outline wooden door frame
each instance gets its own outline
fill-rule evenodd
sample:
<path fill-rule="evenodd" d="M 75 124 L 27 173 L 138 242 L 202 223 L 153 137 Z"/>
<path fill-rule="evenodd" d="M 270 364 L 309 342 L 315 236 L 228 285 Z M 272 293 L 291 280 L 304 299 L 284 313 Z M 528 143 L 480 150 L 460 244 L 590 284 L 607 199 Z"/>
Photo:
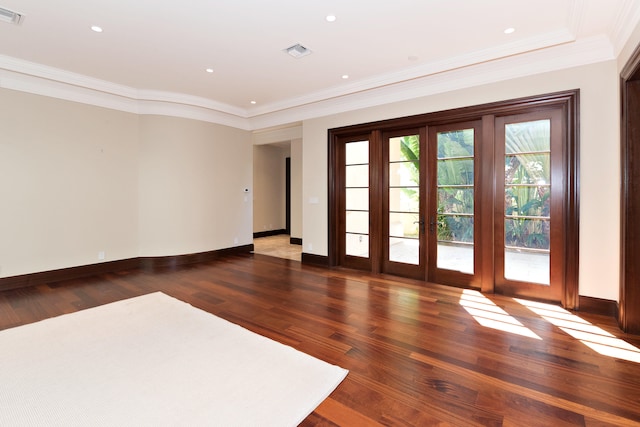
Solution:
<path fill-rule="evenodd" d="M 285 228 L 286 234 L 291 235 L 291 158 L 286 156 L 285 163 Z"/>
<path fill-rule="evenodd" d="M 492 117 L 536 111 L 540 109 L 561 108 L 566 128 L 566 147 L 565 163 L 568 173 L 563 201 L 565 208 L 563 222 L 566 233 L 565 249 L 562 255 L 565 263 L 565 272 L 564 289 L 561 302 L 566 309 L 579 309 L 579 284 L 578 279 L 579 257 L 579 89 L 491 103 L 400 118 L 329 129 L 328 134 L 328 258 L 330 267 L 339 266 L 340 240 L 338 226 L 340 219 L 339 205 L 337 196 L 340 192 L 338 175 L 339 143 L 340 138 L 348 135 L 379 134 L 383 131 L 405 128 L 425 127 L 463 121 L 483 120 L 483 139 L 493 136 Z M 491 262 L 483 257 L 480 289 L 484 292 L 494 292 L 494 287 L 492 283 L 493 271 L 489 274 L 485 269 L 491 269 Z M 482 227 L 483 242 L 492 237 L 492 232 Z M 482 191 L 484 195 L 493 194 L 492 189 L 484 187 Z M 483 207 L 481 212 L 486 213 L 488 208 Z M 486 143 L 482 149 L 486 151 Z"/>
<path fill-rule="evenodd" d="M 640 206 L 637 195 L 640 190 L 640 169 L 637 165 L 640 160 L 640 122 L 638 118 L 640 114 L 640 46 L 638 46 L 621 72 L 621 186 L 620 261 L 620 280 L 618 318 L 619 325 L 622 330 L 628 333 L 640 334 L 640 262 L 640 247 L 638 243 L 640 236 L 640 223 L 637 219 L 640 214 Z"/>
<path fill-rule="evenodd" d="M 425 172 L 422 161 L 427 152 L 426 145 L 426 137 L 427 133 L 425 127 L 418 127 L 382 132 L 380 141 L 381 151 L 381 162 L 382 170 L 377 185 L 384 191 L 381 195 L 382 208 L 380 212 L 385 220 L 380 220 L 381 236 L 384 241 L 380 267 L 381 271 L 390 274 L 399 274 L 420 280 L 426 280 L 426 267 L 427 235 L 424 224 L 419 225 L 419 265 L 405 264 L 388 260 L 389 254 L 389 223 L 386 219 L 389 212 L 389 196 L 388 189 L 390 181 L 388 163 L 389 159 L 388 144 L 389 139 L 394 137 L 412 135 L 418 135 L 419 139 L 420 153 L 419 193 L 420 207 L 419 217 L 421 221 L 425 221 L 427 213 L 422 211 L 425 205 L 428 170 Z"/>
<path fill-rule="evenodd" d="M 484 222 L 481 199 L 484 194 L 483 189 L 484 185 L 492 186 L 492 180 L 484 182 L 483 169 L 483 164 L 485 160 L 482 153 L 483 123 L 482 119 L 477 119 L 430 126 L 428 134 L 429 151 L 432 155 L 428 159 L 429 164 L 428 168 L 430 185 L 427 187 L 432 193 L 429 198 L 429 210 L 426 215 L 428 225 L 437 224 L 437 179 L 437 137 L 437 133 L 460 129 L 474 129 L 474 154 L 473 158 L 474 174 L 474 273 L 472 274 L 437 268 L 437 231 L 433 230 L 429 235 L 428 244 L 429 261 L 428 266 L 428 280 L 438 283 L 445 281 L 453 285 L 464 287 L 482 288 L 482 275 L 478 273 L 482 271 L 482 248 L 480 244 Z M 493 193 L 490 198 L 493 199 Z M 492 220 L 489 224 L 493 224 Z"/>
<path fill-rule="evenodd" d="M 345 188 L 345 180 L 344 171 L 338 171 L 338 165 L 345 165 L 345 151 L 343 146 L 350 142 L 354 142 L 368 140 L 370 145 L 378 138 L 378 132 L 358 132 L 330 136 L 332 149 L 330 153 L 329 162 L 333 167 L 329 174 L 329 188 L 332 189 L 329 202 L 330 210 L 334 210 L 333 221 L 329 230 L 329 266 L 341 265 L 350 268 L 380 272 L 378 258 L 377 241 L 371 241 L 372 232 L 371 228 L 380 222 L 370 216 L 369 243 L 369 258 L 361 258 L 345 255 L 341 250 L 345 243 L 344 232 L 346 227 L 345 220 L 336 213 L 346 211 Z M 379 201 L 369 199 L 369 214 L 380 209 L 372 209 L 372 204 L 382 205 Z M 370 173 L 369 180 L 369 186 L 378 179 L 374 169 L 374 173 Z M 370 151 L 369 163 L 379 164 L 379 159 L 372 156 Z M 373 236 L 379 234 L 374 231 Z"/>
<path fill-rule="evenodd" d="M 558 109 L 550 109 L 546 111 L 529 112 L 505 116 L 496 117 L 496 132 L 495 163 L 504 162 L 505 151 L 504 146 L 506 138 L 505 124 L 539 120 L 550 120 L 550 193 L 551 198 L 550 215 L 551 221 L 550 244 L 551 252 L 566 252 L 563 229 L 565 225 L 564 221 L 563 182 L 569 174 L 563 161 L 563 151 L 566 131 L 562 119 L 562 111 Z M 495 205 L 495 229 L 494 258 L 496 262 L 494 282 L 498 288 L 509 289 L 508 294 L 529 298 L 548 299 L 541 295 L 547 295 L 550 300 L 562 299 L 562 289 L 558 288 L 558 284 L 563 282 L 565 266 L 557 257 L 550 258 L 550 273 L 548 286 L 512 279 L 506 278 L 504 273 L 505 259 L 504 251 L 505 239 L 504 225 L 505 211 L 504 202 Z M 504 195 L 504 172 L 500 171 L 496 178 L 495 187 Z"/>

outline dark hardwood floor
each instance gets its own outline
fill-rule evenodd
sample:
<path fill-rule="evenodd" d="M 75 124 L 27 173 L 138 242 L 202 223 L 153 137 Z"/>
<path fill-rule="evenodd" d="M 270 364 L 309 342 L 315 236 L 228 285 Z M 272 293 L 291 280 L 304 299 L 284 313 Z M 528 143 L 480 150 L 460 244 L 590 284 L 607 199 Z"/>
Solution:
<path fill-rule="evenodd" d="M 350 370 L 346 380 L 301 424 L 331 426 L 387 425 L 408 426 L 452 425 L 513 426 L 570 426 L 640 425 L 640 362 L 640 337 L 622 334 L 611 317 L 563 312 L 552 307 L 528 306 L 509 298 L 397 278 L 342 270 L 330 270 L 261 255 L 233 255 L 208 263 L 154 271 L 133 270 L 0 293 L 0 330 L 159 290 L 253 331 Z M 599 340 L 601 350 L 624 349 L 624 359 L 603 355 L 592 349 Z"/>

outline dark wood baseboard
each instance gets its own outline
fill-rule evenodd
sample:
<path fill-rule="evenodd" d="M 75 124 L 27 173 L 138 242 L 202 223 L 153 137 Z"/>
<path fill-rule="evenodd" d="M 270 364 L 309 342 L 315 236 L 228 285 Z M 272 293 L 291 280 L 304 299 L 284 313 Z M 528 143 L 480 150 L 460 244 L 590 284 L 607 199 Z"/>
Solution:
<path fill-rule="evenodd" d="M 298 245 L 302 245 L 302 238 L 298 238 L 290 237 L 290 244 Z"/>
<path fill-rule="evenodd" d="M 254 249 L 254 244 L 240 246 L 198 253 L 171 256 L 143 257 L 120 260 L 34 273 L 4 278 L 0 278 L 0 291 L 27 287 L 69 280 L 139 268 L 146 270 L 169 268 L 212 261 L 226 255 L 251 253 Z M 619 309 L 616 301 L 601 299 L 592 297 L 580 296 L 579 305 L 581 312 L 604 315 L 617 318 Z M 303 264 L 329 268 L 329 257 L 317 255 L 303 252 L 301 258 Z"/>
<path fill-rule="evenodd" d="M 280 229 L 278 230 L 274 230 L 258 232 L 254 232 L 253 234 L 253 238 L 257 238 L 266 237 L 277 235 L 287 234 L 287 231 L 284 229 Z"/>
<path fill-rule="evenodd" d="M 301 257 L 302 264 L 306 264 L 323 267 L 329 267 L 329 258 L 326 256 L 317 255 L 302 252 Z"/>
<path fill-rule="evenodd" d="M 617 319 L 619 309 L 617 301 L 607 300 L 593 297 L 579 296 L 579 311 L 594 314 L 599 314 L 613 317 Z"/>
<path fill-rule="evenodd" d="M 152 270 L 162 268 L 172 268 L 185 265 L 211 261 L 226 255 L 244 253 L 250 253 L 254 248 L 253 244 L 199 253 L 173 256 L 143 257 L 112 261 L 94 264 L 40 272 L 4 278 L 0 278 L 0 291 L 40 285 L 104 274 L 139 268 L 147 270 Z"/>
<path fill-rule="evenodd" d="M 137 268 L 139 265 L 139 258 L 126 259 L 73 267 L 21 275 L 3 278 L 0 278 L 0 291 L 35 286 L 47 283 L 51 283 L 102 274 Z"/>
<path fill-rule="evenodd" d="M 204 252 L 172 256 L 146 257 L 139 258 L 139 267 L 142 269 L 151 270 L 163 268 L 172 268 L 180 266 L 200 263 L 212 261 L 226 255 L 249 253 L 254 250 L 254 244 Z"/>

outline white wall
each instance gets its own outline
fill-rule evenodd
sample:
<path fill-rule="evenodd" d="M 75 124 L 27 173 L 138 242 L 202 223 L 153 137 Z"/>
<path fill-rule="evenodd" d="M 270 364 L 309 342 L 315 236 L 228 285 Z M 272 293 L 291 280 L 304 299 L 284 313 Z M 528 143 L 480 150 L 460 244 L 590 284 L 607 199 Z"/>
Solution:
<path fill-rule="evenodd" d="M 286 158 L 291 156 L 289 148 L 265 144 L 267 145 L 254 145 L 253 150 L 254 155 L 253 166 L 253 201 L 254 205 L 253 218 L 253 232 L 259 232 L 286 229 Z"/>
<path fill-rule="evenodd" d="M 105 252 L 105 261 L 137 257 L 138 217 L 137 213 L 138 119 L 137 115 L 4 89 L 0 89 L 0 201 L 0 277 L 5 277 L 81 265 L 97 263 L 99 251 Z"/>
<path fill-rule="evenodd" d="M 252 240 L 251 220 L 252 208 L 251 193 L 244 193 L 243 189 L 252 187 L 252 154 L 251 137 L 249 132 L 225 126 L 188 119 L 160 116 L 140 116 L 139 210 L 139 256 L 161 256 L 194 253 L 250 244 Z"/>
<path fill-rule="evenodd" d="M 0 88 L 0 201 L 0 278 L 97 263 L 99 252 L 105 252 L 105 262 L 142 256 L 163 256 L 208 251 L 252 243 L 252 199 L 243 189 L 252 187 L 252 149 L 250 132 L 200 121 L 160 116 L 143 116 Z"/>
<path fill-rule="evenodd" d="M 619 198 L 620 176 L 619 153 L 619 84 L 616 60 L 559 71 L 542 74 L 380 106 L 303 121 L 303 220 L 304 252 L 328 256 L 327 131 L 331 128 L 473 105 L 565 90 L 580 89 L 580 273 L 580 295 L 618 301 L 619 285 Z"/>

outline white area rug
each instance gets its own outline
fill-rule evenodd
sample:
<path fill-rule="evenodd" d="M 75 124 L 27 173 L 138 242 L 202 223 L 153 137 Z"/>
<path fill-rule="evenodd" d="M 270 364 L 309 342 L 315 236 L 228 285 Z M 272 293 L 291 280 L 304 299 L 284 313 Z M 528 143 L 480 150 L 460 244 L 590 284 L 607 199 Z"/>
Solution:
<path fill-rule="evenodd" d="M 346 376 L 347 371 L 242 328 L 183 302 L 158 292 L 6 330 L 0 332 L 0 426 L 293 426 L 298 424 L 324 400 Z"/>

